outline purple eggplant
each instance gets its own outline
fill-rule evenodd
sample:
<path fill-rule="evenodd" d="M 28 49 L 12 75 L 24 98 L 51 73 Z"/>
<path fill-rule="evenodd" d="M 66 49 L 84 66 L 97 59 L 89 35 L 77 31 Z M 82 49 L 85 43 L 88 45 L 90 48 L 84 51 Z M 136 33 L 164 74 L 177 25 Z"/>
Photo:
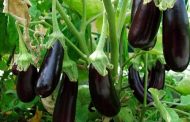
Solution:
<path fill-rule="evenodd" d="M 120 102 L 115 89 L 113 82 L 110 77 L 109 74 L 105 76 L 101 76 L 97 71 L 92 65 L 90 65 L 89 72 L 89 88 L 91 97 L 93 104 L 98 112 L 108 117 L 112 117 L 116 115 L 117 115 L 120 110 Z"/>
<path fill-rule="evenodd" d="M 30 102 L 34 99 L 36 95 L 35 92 L 35 88 L 38 76 L 37 68 L 32 65 L 30 65 L 28 69 L 26 70 L 28 71 L 20 71 L 18 74 L 16 86 L 16 90 L 18 98 L 23 102 Z"/>
<path fill-rule="evenodd" d="M 187 11 L 186 9 L 184 0 L 176 0 L 176 2 L 174 5 L 174 7 L 163 12 L 163 48 L 164 56 L 167 66 L 172 70 L 178 72 L 184 71 L 187 67 L 189 63 L 190 55 L 190 40 L 189 21 Z"/>
<path fill-rule="evenodd" d="M 71 82 L 67 76 L 65 74 L 65 78 L 63 78 L 63 83 L 60 88 L 58 96 L 56 100 L 56 102 L 53 114 L 53 122 L 75 122 L 76 105 L 78 89 L 78 82 Z"/>
<path fill-rule="evenodd" d="M 128 37 L 129 43 L 129 44 L 135 48 L 139 48 L 145 50 L 149 50 L 153 48 L 156 42 L 155 38 L 159 28 L 161 20 L 161 11 L 155 6 L 154 1 L 151 1 L 151 2 L 144 5 L 143 2 L 143 0 L 141 0 L 140 4 L 135 14 L 130 28 Z"/>
<path fill-rule="evenodd" d="M 62 46 L 60 42 L 57 40 L 54 44 L 47 52 L 42 64 L 40 68 L 40 75 L 37 82 L 36 89 L 36 93 L 42 97 L 46 97 L 50 95 L 53 92 L 57 85 L 60 78 L 62 67 L 63 59 L 64 55 L 64 51 Z"/>

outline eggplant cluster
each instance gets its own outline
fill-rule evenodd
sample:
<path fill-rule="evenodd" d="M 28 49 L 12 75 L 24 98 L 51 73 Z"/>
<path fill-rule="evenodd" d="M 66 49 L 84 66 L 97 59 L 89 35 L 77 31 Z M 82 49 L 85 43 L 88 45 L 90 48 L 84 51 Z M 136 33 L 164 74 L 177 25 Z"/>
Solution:
<path fill-rule="evenodd" d="M 45 97 L 49 96 L 53 91 L 57 85 L 60 78 L 62 68 L 63 56 L 63 48 L 60 42 L 58 41 L 56 41 L 52 47 L 48 50 L 42 64 L 40 68 L 40 71 L 38 72 L 36 67 L 31 64 L 27 70 L 25 71 L 19 71 L 21 72 L 16 71 L 16 65 L 13 65 L 13 70 L 12 68 L 13 73 L 18 75 L 17 80 L 16 88 L 17 94 L 19 98 L 22 102 L 30 102 L 34 99 L 36 95 L 41 95 L 39 96 Z"/>
<path fill-rule="evenodd" d="M 185 70 L 187 67 L 189 63 L 190 55 L 190 38 L 189 21 L 187 12 L 184 0 L 176 0 L 176 1 L 173 8 L 170 8 L 164 11 L 163 12 L 163 18 L 162 22 L 163 26 L 162 31 L 162 41 L 164 57 L 166 62 L 167 68 L 177 72 L 181 72 Z M 137 48 L 139 48 L 143 50 L 148 50 L 152 49 L 155 45 L 156 41 L 156 37 L 159 27 L 161 21 L 161 17 L 162 15 L 160 10 L 155 6 L 154 1 L 152 1 L 146 4 L 143 4 L 143 0 L 133 0 L 131 15 L 131 21 L 132 21 L 128 36 L 129 43 L 132 47 Z"/>
<path fill-rule="evenodd" d="M 153 67 L 152 68 L 149 72 L 148 77 L 148 88 L 155 88 L 161 90 L 159 89 L 163 89 L 165 81 L 165 68 L 164 64 L 161 64 L 161 62 L 157 60 L 156 63 L 157 64 Z M 143 103 L 144 99 L 144 85 L 143 81 L 142 81 L 138 71 L 133 67 L 133 65 L 132 64 L 129 68 L 128 78 L 129 84 L 131 89 L 135 91 L 133 93 L 136 98 L 142 103 Z M 150 93 L 151 92 L 147 92 L 147 103 L 149 103 L 153 101 L 152 97 Z"/>

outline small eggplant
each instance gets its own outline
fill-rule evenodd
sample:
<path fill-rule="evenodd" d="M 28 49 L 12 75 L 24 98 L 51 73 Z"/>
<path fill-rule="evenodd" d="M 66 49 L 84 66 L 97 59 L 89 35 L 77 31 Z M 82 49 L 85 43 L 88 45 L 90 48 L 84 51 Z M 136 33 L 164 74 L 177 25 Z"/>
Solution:
<path fill-rule="evenodd" d="M 35 97 L 36 96 L 35 91 L 35 86 L 37 81 L 38 75 L 37 68 L 36 68 L 32 65 L 30 65 L 28 69 L 26 70 L 28 71 L 20 71 L 18 74 L 16 86 L 16 89 L 18 97 L 22 102 L 31 102 Z"/>
<path fill-rule="evenodd" d="M 57 40 L 54 44 L 52 48 L 50 48 L 46 54 L 46 55 L 40 68 L 40 75 L 37 82 L 36 89 L 36 93 L 44 98 L 45 97 L 49 96 L 54 90 L 56 87 L 60 78 L 62 67 L 64 52 L 63 48 L 60 42 Z"/>
<path fill-rule="evenodd" d="M 165 82 L 165 68 L 164 64 L 161 64 L 161 62 L 157 60 L 155 67 L 154 66 L 150 72 L 151 72 L 151 75 L 149 79 L 150 81 L 149 80 L 148 88 L 155 88 L 161 90 L 159 89 L 163 89 Z"/>
<path fill-rule="evenodd" d="M 63 83 L 60 88 L 58 96 L 56 100 L 56 102 L 53 114 L 53 122 L 73 122 L 75 121 L 76 105 L 78 89 L 78 82 L 71 82 L 68 77 L 68 76 L 65 75 L 65 78 L 63 78 Z"/>
<path fill-rule="evenodd" d="M 187 67 L 189 63 L 190 55 L 190 38 L 189 21 L 187 12 L 184 0 L 176 0 L 176 2 L 174 5 L 174 7 L 163 12 L 163 44 L 163 51 L 165 60 L 168 67 L 172 70 L 178 72 L 184 71 Z"/>
<path fill-rule="evenodd" d="M 155 38 L 159 28 L 161 20 L 161 11 L 155 6 L 154 1 L 151 1 L 151 2 L 144 5 L 143 2 L 143 0 L 141 0 L 140 4 L 135 14 L 130 28 L 128 37 L 129 43 L 129 44 L 135 48 L 139 48 L 145 50 L 149 50 L 153 48 L 156 42 Z"/>
<path fill-rule="evenodd" d="M 134 69 L 132 65 L 129 67 L 128 79 L 130 88 L 135 91 L 133 93 L 136 98 L 142 103 L 143 103 L 144 99 L 144 88 L 142 84 L 141 77 L 140 79 L 139 72 L 135 69 Z M 147 92 L 147 103 L 149 103 L 153 101 L 152 97 L 150 93 L 151 92 Z"/>
<path fill-rule="evenodd" d="M 108 117 L 112 117 L 116 115 L 117 115 L 120 110 L 120 102 L 115 89 L 114 85 L 109 76 L 109 72 L 107 76 L 101 76 L 97 71 L 92 65 L 90 65 L 89 72 L 89 88 L 91 97 L 93 104 L 98 112 Z"/>

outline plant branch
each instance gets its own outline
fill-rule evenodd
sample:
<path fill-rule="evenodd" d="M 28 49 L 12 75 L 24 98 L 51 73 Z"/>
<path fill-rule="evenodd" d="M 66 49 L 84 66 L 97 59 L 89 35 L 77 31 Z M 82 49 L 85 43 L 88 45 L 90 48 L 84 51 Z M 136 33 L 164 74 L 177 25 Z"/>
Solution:
<path fill-rule="evenodd" d="M 80 30 L 82 34 L 85 34 L 86 24 L 86 0 L 82 0 L 83 6 L 82 20 L 81 26 Z"/>
<path fill-rule="evenodd" d="M 107 28 L 107 18 L 105 12 L 103 15 L 103 23 L 100 37 L 97 47 L 98 50 L 103 50 L 105 45 L 106 40 Z"/>
<path fill-rule="evenodd" d="M 86 39 L 80 35 L 80 33 L 69 19 L 67 16 L 67 15 L 59 2 L 58 0 L 57 2 L 57 7 L 56 5 L 57 9 L 67 25 L 70 30 L 77 39 L 78 39 L 81 50 L 86 54 L 89 55 L 89 51 L 86 43 L 84 39 Z"/>
<path fill-rule="evenodd" d="M 108 21 L 109 25 L 109 32 L 111 43 L 111 62 L 114 66 L 112 72 L 111 70 L 112 76 L 112 80 L 115 81 L 118 79 L 118 71 L 119 55 L 119 48 L 116 31 L 116 23 L 115 12 L 111 2 L 111 0 L 103 0 L 106 12 L 107 12 Z"/>
<path fill-rule="evenodd" d="M 52 14 L 53 28 L 53 32 L 60 32 L 59 26 L 57 21 L 56 10 L 56 0 L 52 0 Z"/>
<path fill-rule="evenodd" d="M 122 2 L 123 2 L 122 7 L 119 15 L 118 23 L 117 23 L 118 25 L 117 25 L 117 34 L 118 34 L 118 38 L 120 38 L 121 35 L 122 29 L 123 28 L 125 22 L 125 19 L 126 19 L 127 4 L 128 0 L 123 0 Z M 118 40 L 119 40 L 119 39 Z"/>

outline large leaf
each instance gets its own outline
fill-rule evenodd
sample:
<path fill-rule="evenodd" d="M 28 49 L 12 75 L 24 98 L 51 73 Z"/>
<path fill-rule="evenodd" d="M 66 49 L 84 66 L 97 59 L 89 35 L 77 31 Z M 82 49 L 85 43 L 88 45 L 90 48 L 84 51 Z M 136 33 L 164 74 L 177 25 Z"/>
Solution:
<path fill-rule="evenodd" d="M 190 81 L 189 77 L 186 77 L 181 80 L 183 81 L 180 81 L 177 85 L 176 87 L 175 85 L 175 88 L 179 93 L 183 95 L 187 95 L 190 94 Z"/>
<path fill-rule="evenodd" d="M 90 18 L 98 14 L 99 13 L 103 12 L 103 3 L 99 0 L 86 0 L 86 14 L 87 18 Z M 83 11 L 82 0 L 63 0 L 70 8 L 76 11 L 81 15 L 82 15 Z"/>

